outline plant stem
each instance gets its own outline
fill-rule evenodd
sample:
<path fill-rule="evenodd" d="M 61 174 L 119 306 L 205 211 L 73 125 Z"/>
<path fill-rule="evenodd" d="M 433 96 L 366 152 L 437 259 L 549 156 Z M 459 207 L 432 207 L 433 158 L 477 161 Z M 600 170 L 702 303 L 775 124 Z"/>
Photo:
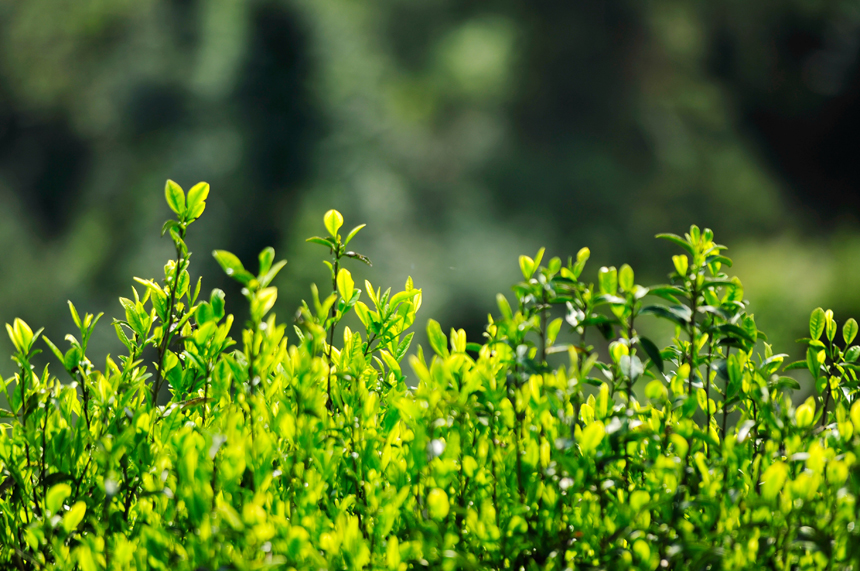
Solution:
<path fill-rule="evenodd" d="M 634 354 L 633 340 L 634 334 L 634 316 L 633 309 L 631 306 L 631 314 L 628 323 L 627 340 L 628 338 L 628 352 L 631 360 L 631 364 L 628 371 L 628 385 L 627 389 L 628 407 L 632 401 L 633 395 L 632 361 Z"/>
<path fill-rule="evenodd" d="M 696 272 L 691 280 L 692 284 L 692 292 L 690 326 L 689 334 L 690 338 L 689 364 L 690 370 L 687 387 L 688 393 L 688 397 L 692 392 L 693 375 L 694 363 L 694 357 L 696 342 L 696 317 L 698 297 L 698 291 L 697 287 L 698 275 Z"/>
<path fill-rule="evenodd" d="M 208 402 L 208 397 L 209 383 L 212 371 L 212 367 L 211 362 L 207 366 L 207 372 L 206 376 L 204 380 L 204 400 L 202 408 L 202 426 L 205 426 L 206 420 L 206 414 Z"/>
<path fill-rule="evenodd" d="M 547 302 L 545 288 L 542 292 L 542 299 L 541 297 L 542 304 L 540 312 L 540 344 L 539 351 L 541 364 L 545 364 L 546 360 L 547 312 L 546 306 Z"/>
<path fill-rule="evenodd" d="M 725 441 L 727 429 L 727 409 L 728 387 L 730 381 L 727 380 L 725 384 L 725 394 L 724 394 L 722 410 L 723 414 L 722 425 L 722 440 Z M 728 347 L 726 353 L 726 359 L 727 364 L 730 356 L 731 347 Z"/>
<path fill-rule="evenodd" d="M 493 418 L 490 424 L 490 433 L 493 450 L 491 454 L 491 467 L 493 478 L 492 490 L 493 494 L 493 505 L 495 508 L 496 524 L 497 528 L 502 529 L 500 517 L 501 506 L 499 505 L 497 468 L 496 463 L 496 454 L 498 443 L 497 439 L 495 422 L 496 418 L 496 412 L 493 408 Z M 501 563 L 500 568 L 503 568 L 507 557 L 506 540 L 506 534 L 503 529 L 500 535 L 501 545 Z"/>
<path fill-rule="evenodd" d="M 81 386 L 83 397 L 83 406 L 84 416 L 88 432 L 92 430 L 91 429 L 88 406 L 89 402 L 89 393 L 86 384 L 86 376 L 81 371 L 79 365 L 76 372 L 80 376 L 81 382 Z"/>
<path fill-rule="evenodd" d="M 29 440 L 26 432 L 27 412 L 26 387 L 28 379 L 32 379 L 32 374 L 29 363 L 26 358 L 22 356 L 21 367 L 20 385 L 21 401 L 21 426 L 24 439 L 25 451 L 25 464 L 24 468 L 29 472 L 30 462 L 30 453 Z M 33 489 L 33 494 L 34 508 L 38 508 L 38 493 L 37 488 L 34 484 Z M 32 480 L 28 474 L 27 480 Z M 29 510 L 25 510 L 26 514 Z"/>
<path fill-rule="evenodd" d="M 706 434 L 709 434 L 711 421 L 710 400 L 710 382 L 711 370 L 710 366 L 712 357 L 713 347 L 713 341 L 712 338 L 709 342 L 709 346 L 708 355 L 706 363 L 705 379 L 706 405 L 707 422 L 705 429 Z M 707 458 L 710 459 L 710 446 L 706 445 Z"/>
<path fill-rule="evenodd" d="M 47 427 L 49 412 L 49 408 L 46 402 L 44 420 L 42 430 L 42 442 L 41 465 L 41 480 L 42 490 L 43 512 L 46 512 L 46 451 L 47 447 L 46 440 Z"/>
<path fill-rule="evenodd" d="M 331 357 L 333 345 L 335 328 L 336 324 L 334 320 L 337 314 L 337 282 L 336 280 L 339 269 L 339 256 L 336 255 L 333 267 L 332 285 L 335 296 L 335 300 L 330 310 L 330 317 L 331 321 L 327 351 L 327 360 L 329 368 L 327 378 L 327 389 L 328 397 L 327 406 L 329 411 L 333 411 L 332 388 L 331 382 L 332 372 L 332 368 Z"/>
<path fill-rule="evenodd" d="M 185 259 L 181 249 L 177 245 L 177 262 L 173 273 L 167 315 L 167 320 L 164 324 L 164 329 L 162 333 L 162 340 L 158 350 L 158 369 L 156 375 L 156 379 L 153 386 L 152 401 L 152 407 L 157 406 L 157 399 L 164 377 L 163 373 L 164 361 L 169 343 L 173 333 L 171 329 L 173 325 L 173 312 L 176 300 L 176 291 Z M 185 230 L 180 227 L 180 238 L 184 240 L 185 236 Z"/>

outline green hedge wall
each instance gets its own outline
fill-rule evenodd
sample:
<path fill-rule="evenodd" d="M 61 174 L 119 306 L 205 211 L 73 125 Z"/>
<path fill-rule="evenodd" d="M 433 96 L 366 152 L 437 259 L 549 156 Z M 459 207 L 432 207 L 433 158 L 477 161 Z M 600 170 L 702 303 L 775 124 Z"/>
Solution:
<path fill-rule="evenodd" d="M 429 350 L 409 355 L 410 379 L 404 366 L 422 293 L 409 278 L 401 291 L 356 285 L 345 264 L 371 261 L 349 249 L 362 226 L 342 235 L 343 216 L 333 210 L 324 215 L 325 234 L 307 241 L 324 246 L 332 284 L 316 288 L 291 323 L 278 322 L 271 311 L 278 295 L 273 281 L 283 267 L 270 247 L 261 253 L 256 275 L 228 251 L 213 252 L 226 273 L 243 284 L 251 320 L 237 333 L 220 289 L 205 297 L 190 275 L 186 230 L 203 212 L 210 187 L 202 182 L 186 192 L 168 180 L 165 198 L 177 217 L 162 228 L 177 247 L 161 281 L 134 278 L 133 298 L 120 300 L 126 316 L 112 324 L 127 354 L 92 361 L 86 347 L 100 316 L 71 312 L 76 328 L 65 351 L 19 319 L 7 326 L 20 372 L 2 383 L 10 409 L 0 412 L 0 563 L 8 569 L 190 569 L 610 569 L 860 569 L 856 500 L 860 485 L 856 456 L 860 410 L 858 402 L 856 320 L 846 320 L 840 335 L 832 312 L 816 309 L 811 316 L 806 361 L 785 365 L 747 311 L 741 282 L 723 272 L 732 265 L 709 231 L 693 226 L 685 236 L 660 235 L 680 248 L 667 284 L 638 286 L 632 268 L 599 268 L 597 285 L 580 281 L 590 251 L 567 260 L 519 257 L 523 277 L 510 298 L 502 295 L 481 341 L 428 321 Z M 804 368 L 815 378 L 815 394 L 795 408 L 790 397 L 798 382 L 780 372 Z M 667 321 L 675 331 L 670 344 L 663 348 L 636 330 L 650 320 Z M 46 346 L 57 359 L 41 372 L 31 359 Z M 340 322 L 352 311 L 362 324 L 355 332 Z"/>

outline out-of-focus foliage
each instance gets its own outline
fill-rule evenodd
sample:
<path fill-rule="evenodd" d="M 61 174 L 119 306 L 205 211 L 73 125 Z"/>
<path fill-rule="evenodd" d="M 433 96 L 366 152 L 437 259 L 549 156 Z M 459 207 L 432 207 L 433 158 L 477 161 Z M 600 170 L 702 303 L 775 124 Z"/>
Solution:
<path fill-rule="evenodd" d="M 192 280 L 185 234 L 206 207 L 210 185 L 201 182 L 186 192 L 169 180 L 164 194 L 176 217 L 162 226 L 176 250 L 160 281 L 137 278 L 133 298 L 120 298 L 126 316 L 112 324 L 126 352 L 97 366 L 89 342 L 101 318 L 69 306 L 77 329 L 66 352 L 19 318 L 6 327 L 19 371 L 2 385 L 10 409 L 0 409 L 0 558 L 3 568 L 75 570 L 328 569 L 405 571 L 409 569 L 767 569 L 848 570 L 860 559 L 858 517 L 860 424 L 858 323 L 850 318 L 839 328 L 832 311 L 816 308 L 809 317 L 806 359 L 789 365 L 768 344 L 748 310 L 741 281 L 725 272 L 732 264 L 710 229 L 659 235 L 677 248 L 669 283 L 643 288 L 629 265 L 599 268 L 597 284 L 580 279 L 591 253 L 586 247 L 569 259 L 521 256 L 513 302 L 500 293 L 482 343 L 471 342 L 462 328 L 446 335 L 435 319 L 426 325 L 429 348 L 408 356 L 416 381 L 410 389 L 402 363 L 413 341 L 411 329 L 424 296 L 409 277 L 402 292 L 357 284 L 349 268 L 370 260 L 354 250 L 362 224 L 348 231 L 338 210 L 323 215 L 324 233 L 306 240 L 325 249 L 332 289 L 312 286 L 310 301 L 301 305 L 292 343 L 272 310 L 279 293 L 274 281 L 286 264 L 266 247 L 252 270 L 228 250 L 212 252 L 225 274 L 240 284 L 249 307 L 249 322 L 236 333 L 221 290 L 202 296 L 201 280 Z M 795 408 L 788 393 L 800 386 L 779 371 L 807 369 L 817 393 Z M 639 332 L 642 323 L 665 320 L 675 333 L 665 349 Z M 42 345 L 57 359 L 40 373 L 31 364 Z M 361 326 L 344 327 L 343 318 L 355 312 Z M 58 364 L 72 382 L 61 382 L 52 372 Z M 595 334 L 609 343 L 600 349 L 590 343 Z"/>
<path fill-rule="evenodd" d="M 799 335 L 793 325 L 808 308 L 760 262 L 775 258 L 798 279 L 792 287 L 843 311 L 860 309 L 860 298 L 843 285 L 859 248 L 854 223 L 860 172 L 856 169 L 860 16 L 849 3 L 814 1 L 773 3 L 633 2 L 481 2 L 445 0 L 181 0 L 93 1 L 32 0 L 0 4 L 0 284 L 0 319 L 21 314 L 54 330 L 67 298 L 93 309 L 104 295 L 129 295 L 123 276 L 154 271 L 169 246 L 137 239 L 158 223 L 158 205 L 146 191 L 170 174 L 185 184 L 204 176 L 225 191 L 217 199 L 225 213 L 200 222 L 202 250 L 228 241 L 246 258 L 272 242 L 284 246 L 298 277 L 319 279 L 318 268 L 298 245 L 328 204 L 339 203 L 347 213 L 369 222 L 368 251 L 384 281 L 409 272 L 432 293 L 424 302 L 443 322 L 479 332 L 493 291 L 513 277 L 506 261 L 515 252 L 547 244 L 569 249 L 591 243 L 598 261 L 626 259 L 659 276 L 658 253 L 645 246 L 655 232 L 704 222 L 737 245 L 739 274 L 752 286 L 757 317 L 785 343 Z M 208 260 L 201 270 L 233 297 L 239 294 Z M 302 278 L 283 287 L 282 304 L 298 302 Z M 96 332 L 96 346 L 111 342 Z"/>

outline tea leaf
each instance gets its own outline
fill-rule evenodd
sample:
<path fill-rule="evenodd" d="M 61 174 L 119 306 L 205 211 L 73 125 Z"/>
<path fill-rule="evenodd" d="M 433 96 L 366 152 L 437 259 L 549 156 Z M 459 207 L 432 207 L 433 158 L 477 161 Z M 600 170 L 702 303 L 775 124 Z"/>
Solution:
<path fill-rule="evenodd" d="M 859 481 L 855 476 L 860 433 L 860 350 L 856 320 L 847 319 L 842 329 L 845 348 L 835 342 L 837 316 L 821 307 L 811 314 L 810 338 L 799 340 L 807 358 L 784 366 L 787 356 L 765 341 L 738 279 L 722 273 L 731 265 L 710 230 L 691 226 L 686 237 L 668 236 L 685 251 L 674 258 L 673 285 L 639 286 L 631 266 L 600 268 L 596 284 L 579 280 L 590 250 L 540 266 L 545 250 L 519 260 L 524 279 L 497 299 L 498 315 L 491 315 L 481 337 L 455 326 L 447 337 L 436 320 L 427 320 L 428 354 L 411 332 L 424 293 L 408 278 L 402 291 L 366 285 L 366 304 L 343 260 L 367 258 L 347 250 L 339 235 L 343 216 L 331 210 L 324 218 L 330 237 L 316 237 L 332 279 L 281 322 L 273 312 L 279 293 L 271 284 L 284 265 L 269 247 L 260 252 L 256 277 L 226 250 L 213 252 L 224 271 L 240 282 L 248 320 L 238 330 L 220 289 L 200 302 L 201 282 L 192 291 L 186 231 L 208 198 L 208 185 L 200 183 L 186 197 L 166 191 L 181 214 L 165 226 L 177 250 L 159 279 L 134 278 L 144 289 L 120 300 L 124 319 L 113 319 L 121 354 L 89 356 L 99 316 L 70 309 L 75 326 L 65 354 L 46 337 L 45 344 L 73 378 L 67 383 L 35 365 L 37 331 L 18 318 L 8 325 L 14 371 L 0 382 L 0 462 L 0 568 L 257 569 L 561 568 L 626 569 L 852 569 L 857 559 Z M 816 393 L 795 407 L 791 397 L 802 383 L 780 373 L 802 367 L 812 372 Z M 670 303 L 641 307 L 648 293 Z M 666 328 L 639 317 L 652 315 L 672 323 Z"/>
<path fill-rule="evenodd" d="M 448 348 L 447 338 L 441 329 L 439 323 L 432 319 L 429 319 L 427 327 L 427 335 L 431 346 L 438 355 L 445 357 L 449 355 Z"/>
<path fill-rule="evenodd" d="M 629 265 L 625 264 L 619 269 L 618 280 L 619 284 L 623 292 L 629 292 L 633 290 L 634 284 L 634 273 L 632 269 Z"/>
<path fill-rule="evenodd" d="M 165 186 L 165 194 L 166 200 L 169 206 L 175 213 L 181 217 L 185 215 L 186 209 L 186 201 L 184 192 L 178 184 L 171 180 L 168 180 Z"/>
<path fill-rule="evenodd" d="M 187 200 L 187 217 L 189 221 L 195 220 L 201 216 L 205 209 L 205 202 L 208 196 L 210 189 L 209 183 L 201 182 L 191 188 L 188 193 Z"/>
<path fill-rule="evenodd" d="M 824 331 L 826 318 L 825 317 L 825 313 L 823 309 L 819 307 L 812 312 L 809 322 L 810 337 L 815 340 L 819 339 Z"/>
<path fill-rule="evenodd" d="M 66 533 L 70 533 L 78 527 L 83 520 L 86 513 L 86 504 L 82 501 L 77 501 L 72 507 L 63 517 L 62 522 L 62 526 Z"/>
<path fill-rule="evenodd" d="M 225 273 L 229 276 L 246 285 L 255 277 L 245 269 L 240 261 L 236 256 L 229 252 L 224 250 L 214 250 L 213 255 Z"/>
<path fill-rule="evenodd" d="M 674 234 L 666 233 L 658 234 L 657 233 L 656 238 L 669 240 L 670 241 L 686 250 L 690 256 L 695 256 L 695 252 L 693 248 L 689 242 L 678 236 Z"/>
<path fill-rule="evenodd" d="M 858 326 L 857 322 L 853 317 L 847 320 L 843 326 L 843 339 L 846 345 L 850 345 L 855 338 L 858 332 Z"/>
<path fill-rule="evenodd" d="M 429 493 L 427 499 L 428 511 L 431 518 L 438 521 L 445 519 L 449 512 L 450 507 L 448 497 L 444 490 L 438 488 L 434 488 Z"/>
<path fill-rule="evenodd" d="M 365 224 L 361 224 L 352 229 L 347 236 L 344 241 L 344 246 L 348 245 L 350 241 L 354 238 L 357 233 L 367 225 Z"/>
<path fill-rule="evenodd" d="M 330 235 L 333 238 L 337 237 L 338 230 L 339 230 L 343 223 L 343 217 L 340 212 L 333 210 L 328 210 L 324 216 L 324 224 Z"/>
<path fill-rule="evenodd" d="M 60 483 L 50 488 L 46 495 L 45 504 L 49 512 L 53 514 L 58 513 L 63 503 L 71 494 L 72 490 L 71 486 L 65 483 Z"/>
<path fill-rule="evenodd" d="M 663 373 L 664 369 L 664 363 L 660 351 L 654 343 L 649 338 L 639 337 L 639 343 L 640 345 L 651 360 L 651 361 L 660 373 Z"/>
<path fill-rule="evenodd" d="M 605 426 L 601 421 L 596 420 L 583 429 L 581 436 L 579 439 L 579 445 L 583 455 L 588 455 L 596 449 L 602 441 L 605 435 Z"/>

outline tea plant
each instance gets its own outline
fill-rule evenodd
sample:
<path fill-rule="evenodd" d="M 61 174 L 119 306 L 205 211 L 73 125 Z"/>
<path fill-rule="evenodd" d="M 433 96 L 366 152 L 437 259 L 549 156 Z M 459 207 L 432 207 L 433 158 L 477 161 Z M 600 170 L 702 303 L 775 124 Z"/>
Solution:
<path fill-rule="evenodd" d="M 333 209 L 324 216 L 325 235 L 308 239 L 326 250 L 331 283 L 322 293 L 315 285 L 290 326 L 297 342 L 288 341 L 287 326 L 271 313 L 278 294 L 273 282 L 285 265 L 270 247 L 260 253 L 255 274 L 229 251 L 213 252 L 224 271 L 242 285 L 251 313 L 235 340 L 222 291 L 201 298 L 202 283 L 191 278 L 186 232 L 205 209 L 209 186 L 202 182 L 186 192 L 168 180 L 166 199 L 175 216 L 162 229 L 176 248 L 161 280 L 136 279 L 114 328 L 127 353 L 94 365 L 87 346 L 100 317 L 69 309 L 76 328 L 65 351 L 18 318 L 8 328 L 18 372 L 2 383 L 9 409 L 0 412 L 0 565 L 10 569 L 392 569 L 857 569 L 860 565 L 858 433 L 857 322 L 850 318 L 839 333 L 832 311 L 813 310 L 805 360 L 785 366 L 748 313 L 741 282 L 723 272 L 731 263 L 710 232 L 693 226 L 685 236 L 660 235 L 680 247 L 667 285 L 639 286 L 630 267 L 600 268 L 596 285 L 581 280 L 589 249 L 568 260 L 520 257 L 523 281 L 514 286 L 512 300 L 502 295 L 480 343 L 430 320 L 426 330 L 432 354 L 418 350 L 408 358 L 414 375 L 409 384 L 403 368 L 422 294 L 408 278 L 402 291 L 355 285 L 347 263 L 371 261 L 349 248 L 362 225 L 342 236 L 343 216 Z M 815 379 L 815 394 L 795 408 L 789 394 L 800 385 L 779 371 L 806 368 Z M 675 329 L 671 344 L 662 349 L 637 330 L 647 320 L 665 320 Z M 32 366 L 41 339 L 58 361 L 39 372 Z M 362 326 L 355 332 L 341 322 L 352 311 Z"/>

